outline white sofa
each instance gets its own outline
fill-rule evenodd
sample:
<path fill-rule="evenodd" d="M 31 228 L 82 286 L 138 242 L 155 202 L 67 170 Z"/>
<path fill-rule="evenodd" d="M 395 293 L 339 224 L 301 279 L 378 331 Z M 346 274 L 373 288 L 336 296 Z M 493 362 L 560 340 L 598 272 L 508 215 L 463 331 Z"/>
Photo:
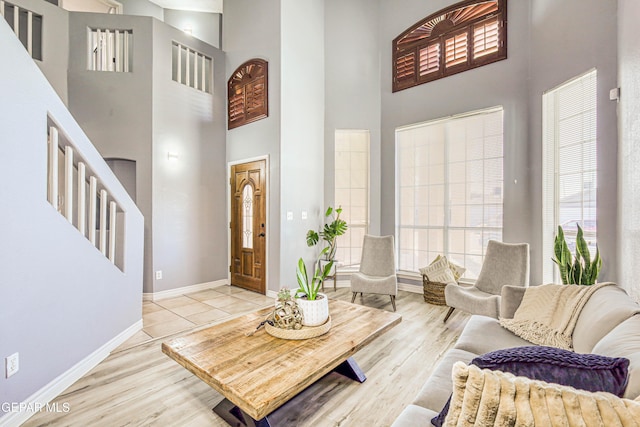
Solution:
<path fill-rule="evenodd" d="M 624 357 L 630 359 L 629 372 L 629 379 L 624 397 L 634 399 L 640 396 L 640 321 L 639 306 L 619 286 L 606 286 L 597 290 L 585 305 L 577 320 L 573 335 L 574 350 L 579 353 L 592 353 L 612 357 Z M 471 317 L 454 347 L 445 355 L 412 403 L 406 407 L 394 422 L 392 427 L 408 427 L 431 426 L 431 419 L 439 413 L 452 393 L 452 366 L 457 360 L 469 364 L 476 356 L 493 351 L 512 347 L 529 346 L 534 344 L 517 336 L 501 326 L 496 319 L 477 315 Z M 525 292 L 525 288 L 507 286 L 503 289 L 501 301 L 501 317 L 512 318 Z"/>

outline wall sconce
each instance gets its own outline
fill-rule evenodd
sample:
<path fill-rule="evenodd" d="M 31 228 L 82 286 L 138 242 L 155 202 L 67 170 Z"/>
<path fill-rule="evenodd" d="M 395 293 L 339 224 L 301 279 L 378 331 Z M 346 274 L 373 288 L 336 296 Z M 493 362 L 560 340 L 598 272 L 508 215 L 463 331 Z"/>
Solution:
<path fill-rule="evenodd" d="M 179 155 L 177 153 L 173 152 L 168 152 L 167 157 L 169 161 L 177 161 L 179 159 Z"/>
<path fill-rule="evenodd" d="M 192 30 L 193 32 L 192 28 L 188 27 L 183 29 L 183 32 L 189 35 L 192 35 Z"/>

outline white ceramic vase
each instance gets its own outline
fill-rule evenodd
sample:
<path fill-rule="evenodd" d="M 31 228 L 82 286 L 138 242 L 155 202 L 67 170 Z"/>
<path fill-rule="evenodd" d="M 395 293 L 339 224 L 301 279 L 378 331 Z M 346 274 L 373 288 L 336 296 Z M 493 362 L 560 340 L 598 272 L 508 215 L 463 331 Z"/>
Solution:
<path fill-rule="evenodd" d="M 329 315 L 328 298 L 324 293 L 318 293 L 316 299 L 316 300 L 311 301 L 304 298 L 296 298 L 296 301 L 302 312 L 303 316 L 303 320 L 302 322 L 304 326 L 318 326 L 324 324 L 328 318 Z"/>

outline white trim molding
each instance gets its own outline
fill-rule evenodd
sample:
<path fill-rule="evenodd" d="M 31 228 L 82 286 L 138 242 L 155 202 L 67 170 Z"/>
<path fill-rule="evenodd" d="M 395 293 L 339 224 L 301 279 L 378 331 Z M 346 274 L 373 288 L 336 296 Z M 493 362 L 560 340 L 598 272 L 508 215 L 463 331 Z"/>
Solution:
<path fill-rule="evenodd" d="M 215 281 L 209 282 L 193 285 L 157 292 L 151 293 L 143 293 L 143 301 L 156 301 L 164 299 L 176 297 L 184 294 L 196 292 L 204 290 L 218 287 L 223 286 L 228 284 L 228 279 L 222 279 Z"/>
<path fill-rule="evenodd" d="M 26 408 L 26 410 L 18 412 L 11 412 L 0 418 L 0 425 L 7 427 L 17 427 L 25 422 L 42 408 L 46 408 L 48 404 L 69 387 L 85 375 L 110 355 L 110 353 L 142 329 L 143 325 L 143 320 L 141 319 L 120 333 L 88 356 L 20 403 L 20 408 Z"/>

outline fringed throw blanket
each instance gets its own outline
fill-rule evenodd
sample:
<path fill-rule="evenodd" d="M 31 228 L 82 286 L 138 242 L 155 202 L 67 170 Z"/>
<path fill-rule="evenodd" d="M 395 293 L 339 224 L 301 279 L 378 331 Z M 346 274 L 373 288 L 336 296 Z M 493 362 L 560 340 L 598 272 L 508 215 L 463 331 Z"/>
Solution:
<path fill-rule="evenodd" d="M 453 391 L 449 411 L 444 423 L 444 427 L 480 427 L 497 426 L 501 427 L 520 426 L 532 427 L 537 426 L 563 427 L 570 426 L 599 427 L 607 426 L 628 427 L 640 427 L 640 402 L 619 398 L 610 393 L 600 392 L 591 392 L 516 376 L 499 371 L 483 370 L 473 365 L 468 366 L 461 362 L 456 362 L 452 369 Z"/>
<path fill-rule="evenodd" d="M 582 309 L 593 293 L 599 288 L 615 284 L 611 282 L 604 282 L 590 286 L 550 284 L 528 287 L 521 302 L 512 319 L 500 318 L 500 324 L 507 329 L 519 336 L 535 344 L 541 345 L 552 346 L 569 350 L 573 349 L 572 336 L 575 325 Z"/>

